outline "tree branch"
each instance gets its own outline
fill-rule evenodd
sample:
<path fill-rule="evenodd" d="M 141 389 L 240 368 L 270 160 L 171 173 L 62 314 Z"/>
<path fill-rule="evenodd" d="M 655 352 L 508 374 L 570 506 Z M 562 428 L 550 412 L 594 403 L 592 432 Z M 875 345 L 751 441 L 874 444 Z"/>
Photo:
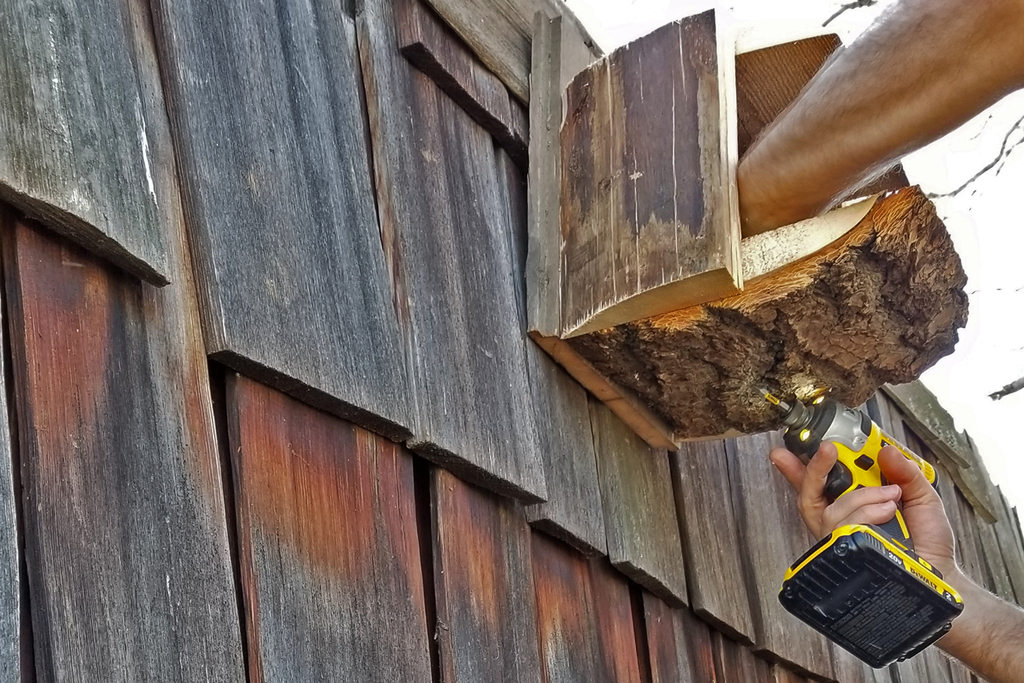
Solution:
<path fill-rule="evenodd" d="M 855 0 L 844 4 L 821 25 L 825 27 L 841 15 L 847 11 L 864 7 L 869 7 L 877 4 L 878 0 Z"/>
<path fill-rule="evenodd" d="M 989 395 L 989 398 L 993 400 L 999 400 L 1007 396 L 1023 389 L 1024 389 L 1024 377 L 1021 378 L 1005 386 L 1000 390 Z"/>
<path fill-rule="evenodd" d="M 1024 136 L 1017 140 L 1011 144 L 1010 139 L 1013 134 L 1020 129 L 1024 123 L 1024 115 L 1014 123 L 1014 124 L 1006 134 L 1003 141 L 999 154 L 959 187 L 947 193 L 929 193 L 927 196 L 931 199 L 955 196 L 979 179 L 980 177 L 1005 160 L 1012 151 L 1024 141 Z"/>

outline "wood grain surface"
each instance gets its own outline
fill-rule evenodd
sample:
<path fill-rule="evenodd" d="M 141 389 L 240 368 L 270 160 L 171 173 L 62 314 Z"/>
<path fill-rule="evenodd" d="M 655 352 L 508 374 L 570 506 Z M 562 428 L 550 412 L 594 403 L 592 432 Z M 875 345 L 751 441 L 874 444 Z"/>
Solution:
<path fill-rule="evenodd" d="M 994 529 L 1007 573 L 1012 587 L 1016 604 L 1024 603 L 1024 549 L 1021 545 L 1019 533 L 1020 529 L 1010 507 L 1009 502 L 997 486 L 993 497 L 1000 503 L 996 509 L 998 520 Z"/>
<path fill-rule="evenodd" d="M 732 45 L 718 33 L 714 10 L 667 25 L 617 51 L 578 74 L 567 90 L 561 135 L 561 337 L 593 331 L 735 294 L 741 288 L 740 239 L 733 167 L 735 148 L 727 113 L 732 92 Z"/>
<path fill-rule="evenodd" d="M 795 494 L 789 484 L 768 460 L 768 454 L 773 447 L 783 445 L 777 434 L 764 433 L 728 440 L 726 446 L 733 489 L 734 503 L 738 515 L 742 546 L 738 551 L 745 561 L 751 596 L 755 630 L 755 650 L 773 660 L 784 662 L 817 677 L 831 678 L 832 672 L 828 641 L 786 611 L 779 602 L 778 595 L 786 568 L 812 546 L 813 540 L 804 525 L 797 508 Z"/>
<path fill-rule="evenodd" d="M 715 680 L 715 660 L 712 646 L 711 629 L 686 609 L 672 608 L 658 598 L 644 592 L 643 599 L 645 625 L 651 665 L 652 683 L 704 683 Z"/>
<path fill-rule="evenodd" d="M 528 251 L 526 273 L 528 330 L 544 337 L 558 337 L 561 327 L 561 256 L 560 194 L 562 173 L 559 136 L 562 119 L 562 86 L 559 69 L 561 57 L 561 17 L 549 18 L 541 12 L 536 14 L 533 30 L 530 110 Z"/>
<path fill-rule="evenodd" d="M 686 575 L 678 522 L 675 509 L 668 457 L 664 450 L 653 449 L 637 436 L 600 402 L 590 399 L 590 410 L 607 541 L 608 558 L 615 567 L 652 593 L 673 605 L 684 604 L 687 599 Z"/>
<path fill-rule="evenodd" d="M 764 382 L 786 393 L 802 395 L 811 387 L 835 387 L 836 397 L 849 405 L 861 405 L 882 383 L 910 381 L 951 350 L 966 319 L 965 275 L 951 240 L 932 203 L 917 188 L 909 188 L 878 201 L 857 227 L 827 249 L 755 282 L 740 295 L 568 340 L 602 374 L 638 395 L 682 438 L 717 436 L 732 428 L 745 434 L 771 427 L 775 417 L 757 390 Z M 819 333 L 822 329 L 835 330 L 826 338 Z"/>
<path fill-rule="evenodd" d="M 374 201 L 366 124 L 353 21 L 339 4 L 326 0 L 301 3 L 156 1 L 162 60 L 167 72 L 169 103 L 180 158 L 203 305 L 207 349 L 215 359 L 314 405 L 398 440 L 409 436 L 413 418 L 391 280 L 383 254 Z"/>
<path fill-rule="evenodd" d="M 575 46 L 571 54 L 575 58 L 562 67 L 568 79 L 586 66 L 588 60 L 600 55 L 600 50 L 578 20 L 561 0 L 428 0 L 441 16 L 465 41 L 482 62 L 506 84 L 511 92 L 523 102 L 528 102 L 530 97 L 531 31 L 535 14 L 539 11 L 550 17 L 563 16 L 566 39 Z"/>
<path fill-rule="evenodd" d="M 495 148 L 491 137 L 429 79 L 399 55 L 391 4 L 388 0 L 365 0 L 358 11 L 360 52 L 368 104 L 382 240 L 397 287 L 400 315 L 408 353 L 416 419 L 410 446 L 463 478 L 529 502 L 541 502 L 546 494 L 535 419 L 531 404 L 524 335 L 518 308 L 510 219 L 504 204 Z"/>
<path fill-rule="evenodd" d="M 712 631 L 712 648 L 715 664 L 716 680 L 725 683 L 772 683 L 770 665 L 765 661 L 756 657 L 750 649 L 728 638 L 717 631 Z"/>
<path fill-rule="evenodd" d="M 475 57 L 459 36 L 452 31 L 423 0 L 394 0 L 394 11 L 399 48 L 408 59 L 430 77 L 481 126 L 491 134 L 521 168 L 525 168 L 528 162 L 527 150 L 529 135 L 525 121 L 519 113 L 522 106 L 517 100 L 512 100 L 504 84 Z"/>
<path fill-rule="evenodd" d="M 158 208 L 157 177 L 171 169 L 158 169 L 151 136 L 163 117 L 159 75 L 147 52 L 149 23 L 145 4 L 136 0 L 3 0 L 0 4 L 0 197 L 91 251 L 150 282 L 161 286 L 171 280 L 167 226 L 159 224 L 164 213 Z"/>
<path fill-rule="evenodd" d="M 834 677 L 837 682 L 844 683 L 887 683 L 900 682 L 892 677 L 889 668 L 875 669 L 844 649 L 833 643 L 830 643 Z"/>
<path fill-rule="evenodd" d="M 173 284 L 157 291 L 28 221 L 19 221 L 3 229 L 4 272 L 9 300 L 25 504 L 26 547 L 37 678 L 46 681 L 241 681 L 243 676 L 241 637 L 230 562 L 225 512 L 206 365 L 181 234 L 171 235 Z"/>
<path fill-rule="evenodd" d="M 431 475 L 431 497 L 435 591 L 437 612 L 436 640 L 440 656 L 441 679 L 443 683 L 472 683 L 478 681 L 541 681 L 530 552 L 531 532 L 520 505 L 462 482 L 445 470 L 434 468 Z"/>
<path fill-rule="evenodd" d="M 246 616 L 250 679 L 254 683 L 317 680 L 358 680 L 362 681 L 431 680 L 422 567 L 416 522 L 412 457 L 400 446 L 245 377 L 231 373 L 227 379 L 227 420 L 236 496 L 241 576 Z"/>
<path fill-rule="evenodd" d="M 526 507 L 526 514 L 532 525 L 590 555 L 606 554 L 605 532 L 593 439 L 586 391 L 534 343 L 526 340 L 526 355 L 533 409 L 536 419 L 548 501 Z M 528 198 L 524 174 L 506 153 L 498 153 L 499 177 L 511 223 L 510 242 L 515 264 L 517 301 L 520 323 L 525 332 L 527 326 L 527 286 L 523 275 L 527 268 L 527 228 Z"/>
<path fill-rule="evenodd" d="M 8 421 L 7 376 L 5 367 L 0 367 L 0 375 L 3 379 L 0 388 L 0 683 L 19 683 L 23 681 L 21 659 L 23 648 L 29 644 L 22 639 L 23 608 L 21 572 L 21 551 L 19 547 L 19 531 L 16 496 L 21 494 L 20 487 L 16 487 L 15 470 L 13 456 L 11 426 Z M 0 234 L 12 230 L 12 217 L 7 207 L 0 205 Z M 7 320 L 1 320 L 0 335 L 7 337 Z M 0 366 L 6 366 L 8 362 L 4 359 Z"/>
<path fill-rule="evenodd" d="M 671 475 L 685 553 L 690 606 L 695 612 L 738 640 L 751 644 L 755 636 L 750 596 L 746 585 L 744 567 L 748 563 L 741 550 L 738 516 L 734 510 L 732 481 L 724 442 L 716 441 L 683 443 L 677 452 L 670 453 Z"/>
<path fill-rule="evenodd" d="M 629 585 L 605 560 L 586 560 L 580 553 L 536 531 L 532 535 L 532 556 L 540 649 L 545 681 L 564 683 L 641 683 Z"/>

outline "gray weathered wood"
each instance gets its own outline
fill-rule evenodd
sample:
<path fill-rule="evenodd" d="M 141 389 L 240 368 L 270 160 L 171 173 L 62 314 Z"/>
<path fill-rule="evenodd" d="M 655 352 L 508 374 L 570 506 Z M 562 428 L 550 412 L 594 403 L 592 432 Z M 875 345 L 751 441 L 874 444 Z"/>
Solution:
<path fill-rule="evenodd" d="M 16 515 L 16 496 L 10 426 L 8 422 L 8 412 L 6 386 L 6 375 L 0 372 L 0 377 L 5 377 L 0 383 L 0 683 L 21 683 L 22 677 L 20 658 L 22 645 L 21 630 L 22 609 L 18 536 L 18 527 Z M 0 204 L 0 231 L 8 231 L 11 220 L 6 208 Z M 5 324 L 0 326 L 0 335 L 6 336 L 6 321 L 1 321 Z M 6 361 L 0 363 L 1 370 Z"/>
<path fill-rule="evenodd" d="M 711 633 L 707 625 L 698 619 L 687 609 L 672 608 L 659 599 L 644 592 L 643 597 L 644 617 L 651 668 L 651 683 L 703 683 L 714 680 L 714 672 Z"/>
<path fill-rule="evenodd" d="M 508 152 L 520 167 L 525 168 L 527 164 L 528 131 L 522 121 L 519 102 L 512 100 L 504 84 L 492 72 L 488 71 L 468 49 L 460 38 L 444 25 L 433 10 L 424 4 L 426 0 L 395 0 L 393 4 L 400 49 L 407 58 L 428 75 Z"/>
<path fill-rule="evenodd" d="M 153 183 L 168 256 L 170 285 L 156 290 L 28 221 L 4 227 L 4 255 L 25 504 L 26 559 L 30 586 L 36 673 L 39 681 L 180 682 L 201 680 L 242 681 L 244 674 L 239 616 L 232 574 L 222 481 L 208 377 L 167 118 L 157 90 L 144 103 Z M 138 34 L 136 67 L 156 83 L 156 57 L 150 36 Z M 148 27 L 151 21 L 143 3 L 129 3 L 135 26 Z"/>
<path fill-rule="evenodd" d="M 686 578 L 679 528 L 674 505 L 668 458 L 664 450 L 652 448 L 629 430 L 606 406 L 590 398 L 590 414 L 596 452 L 609 558 L 614 566 L 654 594 L 673 605 L 680 605 L 687 600 Z"/>
<path fill-rule="evenodd" d="M 536 12 L 543 11 L 548 17 L 563 16 L 564 40 L 574 45 L 561 69 L 568 80 L 586 66 L 590 59 L 600 55 L 599 49 L 576 18 L 560 0 L 428 0 L 441 16 L 466 42 L 483 63 L 500 78 L 518 98 L 525 102 L 529 100 L 529 84 L 531 61 L 531 28 Z"/>
<path fill-rule="evenodd" d="M 526 507 L 527 517 L 533 526 L 568 543 L 587 555 L 606 554 L 605 529 L 586 391 L 537 346 L 527 339 L 526 352 L 533 406 L 540 440 L 540 448 L 548 494 L 546 502 Z M 498 153 L 499 175 L 512 227 L 509 237 L 515 264 L 517 300 L 521 326 L 526 330 L 527 288 L 523 274 L 526 270 L 527 190 L 522 173 L 507 155 Z"/>
<path fill-rule="evenodd" d="M 160 100 L 160 81 L 157 72 L 139 66 L 148 60 L 145 47 L 148 24 L 139 22 L 138 3 L 113 0 L 3 0 L 0 4 L 0 196 L 91 251 L 155 285 L 169 282 L 171 267 L 166 227 L 159 223 L 163 216 L 155 184 L 158 175 L 172 169 L 157 169 L 152 137 L 164 112 L 151 106 Z"/>
<path fill-rule="evenodd" d="M 560 331 L 560 247 L 561 243 L 560 208 L 561 169 L 559 133 L 562 118 L 561 85 L 559 74 L 561 55 L 561 17 L 549 19 L 543 12 L 537 12 L 534 22 L 532 52 L 530 115 L 528 252 L 526 274 L 528 326 L 531 332 L 550 337 L 558 336 Z"/>
<path fill-rule="evenodd" d="M 316 406 L 397 439 L 408 437 L 412 421 L 400 334 L 376 216 L 354 26 L 339 4 L 328 0 L 301 3 L 156 1 L 162 56 L 168 78 L 169 104 L 180 158 L 203 306 L 207 349 L 214 358 Z"/>
<path fill-rule="evenodd" d="M 994 498 L 1000 503 L 996 510 L 998 519 L 995 530 L 1005 567 L 1012 585 L 1015 601 L 1019 604 L 1024 603 L 1024 549 L 1020 544 L 1019 528 L 1015 528 L 1016 522 L 1008 501 L 997 486 Z"/>
<path fill-rule="evenodd" d="M 833 674 L 828 641 L 786 611 L 779 602 L 778 594 L 786 568 L 809 548 L 813 541 L 806 529 L 797 509 L 795 494 L 784 478 L 771 464 L 767 457 L 771 448 L 781 444 L 777 434 L 765 433 L 726 441 L 726 445 L 742 544 L 738 550 L 747 568 L 755 631 L 755 650 L 770 658 L 789 663 L 813 675 L 828 678 Z"/>
<path fill-rule="evenodd" d="M 517 304 L 515 264 L 510 245 L 510 218 L 504 203 L 492 138 L 422 73 L 398 55 L 391 4 L 386 0 L 363 0 L 358 11 L 360 53 L 367 90 L 379 212 L 385 251 L 396 279 L 411 375 L 416 421 L 410 446 L 463 478 L 532 503 L 542 501 L 546 493 L 526 363 L 525 341 Z"/>
<path fill-rule="evenodd" d="M 956 430 L 954 421 L 932 393 L 919 381 L 901 385 L 885 385 L 881 391 L 896 404 L 919 436 L 937 455 L 948 458 L 962 467 L 969 467 L 975 459 L 966 434 Z"/>
<path fill-rule="evenodd" d="M 616 51 L 579 74 L 568 87 L 561 133 L 561 337 L 574 336 L 736 294 L 742 286 L 739 219 L 735 178 L 735 123 L 728 112 L 736 91 L 732 76 L 734 44 L 723 34 L 714 10 L 673 22 Z"/>
<path fill-rule="evenodd" d="M 732 487 L 724 442 L 716 441 L 682 443 L 678 451 L 669 455 L 677 511 L 683 536 L 690 604 L 692 609 L 741 641 L 752 642 L 755 636 L 750 601 L 743 571 L 748 560 L 737 549 L 741 547 L 737 517 L 734 511 Z"/>
<path fill-rule="evenodd" d="M 442 683 L 474 683 L 478 681 L 518 681 L 540 683 L 541 671 L 537 637 L 531 558 L 531 532 L 521 507 L 513 501 L 502 499 L 464 483 L 445 470 L 434 469 L 431 476 L 431 489 L 435 594 L 437 614 L 436 638 L 439 654 Z"/>
<path fill-rule="evenodd" d="M 293 681 L 362 681 L 368 683 L 430 680 L 429 642 L 415 500 L 413 457 L 400 446 L 252 380 L 232 373 L 227 378 L 226 396 L 228 437 L 236 492 L 240 574 L 246 614 L 250 681 L 254 683 L 285 683 Z"/>

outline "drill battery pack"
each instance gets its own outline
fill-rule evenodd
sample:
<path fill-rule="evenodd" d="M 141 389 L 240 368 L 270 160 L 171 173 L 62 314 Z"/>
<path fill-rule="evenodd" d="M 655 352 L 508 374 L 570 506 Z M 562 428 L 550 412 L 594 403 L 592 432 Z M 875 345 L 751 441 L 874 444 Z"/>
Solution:
<path fill-rule="evenodd" d="M 952 619 L 963 611 L 963 601 L 932 566 L 914 553 L 890 541 L 880 530 L 868 525 L 849 525 L 838 529 L 813 547 L 788 570 L 780 594 L 780 601 L 787 610 L 876 669 L 912 657 L 949 631 Z"/>

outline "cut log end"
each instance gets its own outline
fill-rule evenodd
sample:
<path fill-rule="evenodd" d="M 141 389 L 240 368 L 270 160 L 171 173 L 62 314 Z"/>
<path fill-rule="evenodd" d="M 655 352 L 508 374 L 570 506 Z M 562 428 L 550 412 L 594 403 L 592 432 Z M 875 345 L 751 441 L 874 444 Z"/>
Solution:
<path fill-rule="evenodd" d="M 803 398 L 822 388 L 849 405 L 861 405 L 881 384 L 910 382 L 952 349 L 967 318 L 966 277 L 948 234 L 932 203 L 916 188 L 907 188 L 879 201 L 855 228 L 826 248 L 755 283 L 736 296 L 572 338 L 568 342 L 602 374 L 633 392 L 683 438 L 702 438 L 730 431 L 755 432 L 776 426 L 776 417 L 757 389 L 762 386 Z"/>

